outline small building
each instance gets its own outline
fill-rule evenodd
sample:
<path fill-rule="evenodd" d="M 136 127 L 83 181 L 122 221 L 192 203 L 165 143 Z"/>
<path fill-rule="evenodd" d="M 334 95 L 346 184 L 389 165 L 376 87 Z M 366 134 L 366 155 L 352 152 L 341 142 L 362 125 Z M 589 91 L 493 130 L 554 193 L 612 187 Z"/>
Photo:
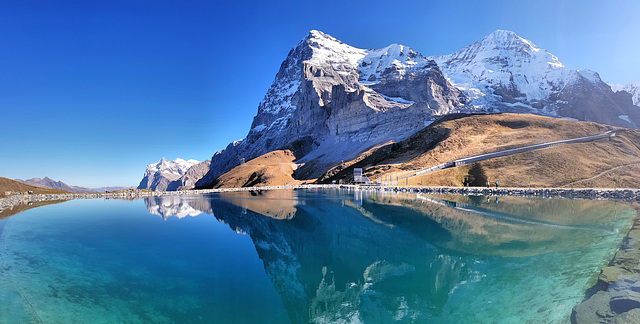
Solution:
<path fill-rule="evenodd" d="M 354 168 L 354 178 L 353 183 L 358 184 L 368 184 L 372 183 L 364 174 L 363 176 L 362 168 Z"/>
<path fill-rule="evenodd" d="M 354 168 L 354 182 L 360 182 L 362 177 L 362 168 Z"/>

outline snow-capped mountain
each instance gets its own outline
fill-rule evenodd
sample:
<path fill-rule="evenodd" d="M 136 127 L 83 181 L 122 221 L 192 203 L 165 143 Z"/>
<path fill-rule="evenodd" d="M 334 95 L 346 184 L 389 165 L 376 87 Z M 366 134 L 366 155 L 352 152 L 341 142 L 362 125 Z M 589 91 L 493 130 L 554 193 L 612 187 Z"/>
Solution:
<path fill-rule="evenodd" d="M 627 84 L 612 83 L 608 83 L 612 90 L 617 93 L 618 92 L 625 91 L 630 94 L 632 95 L 633 104 L 639 107 L 640 107 L 640 81 L 638 81 L 633 83 Z"/>
<path fill-rule="evenodd" d="M 331 165 L 354 156 L 362 150 L 382 141 L 399 139 L 409 135 L 429 124 L 437 116 L 467 109 L 465 105 L 465 96 L 445 79 L 437 64 L 406 46 L 394 44 L 381 49 L 370 50 L 355 48 L 319 31 L 313 30 L 290 51 L 264 98 L 260 103 L 250 131 L 245 139 L 233 142 L 225 150 L 218 152 L 212 157 L 211 170 L 197 185 L 206 186 L 222 173 L 239 164 L 242 159 L 248 160 L 270 151 L 287 147 L 292 149 L 301 163 L 313 161 L 314 168 L 303 168 L 299 171 L 318 176 L 324 171 L 324 166 Z"/>
<path fill-rule="evenodd" d="M 190 168 L 202 162 L 193 159 L 185 160 L 178 158 L 172 161 L 170 161 L 163 157 L 162 159 L 155 163 L 147 165 L 144 176 L 137 189 L 145 189 L 157 191 L 176 190 L 178 185 L 175 182 L 179 180 L 188 172 Z"/>
<path fill-rule="evenodd" d="M 426 126 L 438 116 L 456 112 L 518 112 L 576 119 L 626 127 L 640 128 L 640 109 L 634 105 L 627 91 L 614 92 L 595 72 L 587 70 L 567 70 L 557 57 L 510 31 L 498 30 L 455 53 L 426 57 L 406 46 L 395 44 L 379 49 L 359 49 L 346 44 L 326 34 L 313 30 L 290 51 L 262 101 L 246 138 L 233 142 L 213 156 L 209 172 L 195 184 L 199 187 L 207 187 L 221 174 L 240 163 L 277 149 L 292 149 L 300 166 L 295 172 L 298 179 L 316 178 L 330 167 L 353 157 L 366 148 L 385 141 L 401 139 Z"/>
<path fill-rule="evenodd" d="M 628 99 L 613 92 L 609 86 L 601 80 L 597 73 L 589 70 L 567 70 L 556 56 L 538 47 L 530 41 L 522 38 L 510 31 L 497 30 L 477 42 L 449 55 L 438 55 L 429 57 L 437 62 L 446 77 L 469 97 L 471 105 L 492 112 L 522 112 L 592 121 L 619 126 L 636 128 L 640 127 L 640 114 Z"/>
<path fill-rule="evenodd" d="M 502 93 L 493 93 L 496 88 L 503 88 L 503 93 L 507 91 L 514 91 L 519 96 L 512 99 L 519 99 L 529 101 L 539 101 L 549 96 L 553 88 L 559 86 L 569 77 L 568 72 L 555 56 L 537 47 L 531 42 L 520 37 L 511 31 L 498 30 L 472 45 L 468 46 L 453 54 L 432 56 L 447 76 L 451 80 L 459 87 L 465 89 L 475 105 L 489 106 L 496 102 L 500 102 L 504 99 Z"/>

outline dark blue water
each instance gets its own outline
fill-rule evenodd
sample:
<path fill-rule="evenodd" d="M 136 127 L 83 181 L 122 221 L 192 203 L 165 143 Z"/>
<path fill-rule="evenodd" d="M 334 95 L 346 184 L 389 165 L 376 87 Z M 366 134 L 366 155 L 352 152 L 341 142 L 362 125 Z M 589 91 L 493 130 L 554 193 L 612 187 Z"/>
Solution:
<path fill-rule="evenodd" d="M 388 322 L 481 323 L 567 323 L 572 307 L 581 301 L 585 291 L 594 283 L 600 268 L 612 258 L 636 213 L 629 205 L 605 201 L 562 200 L 371 193 L 345 190 L 303 191 L 282 190 L 178 197 L 155 197 L 133 201 L 109 200 L 78 200 L 29 210 L 0 221 L 0 322 L 91 323 L 140 322 L 167 323 L 384 323 Z"/>

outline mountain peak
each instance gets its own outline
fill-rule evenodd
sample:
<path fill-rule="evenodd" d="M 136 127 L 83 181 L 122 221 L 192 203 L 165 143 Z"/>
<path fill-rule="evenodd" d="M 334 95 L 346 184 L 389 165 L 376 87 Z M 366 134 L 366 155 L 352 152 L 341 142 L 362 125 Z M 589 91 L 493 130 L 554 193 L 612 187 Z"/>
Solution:
<path fill-rule="evenodd" d="M 300 42 L 297 47 L 303 46 L 304 47 L 309 46 L 313 48 L 329 48 L 333 49 L 337 46 L 349 46 L 330 35 L 318 30 L 311 30 Z"/>
<path fill-rule="evenodd" d="M 342 43 L 342 42 L 335 38 L 321 31 L 315 30 L 311 30 L 305 38 L 305 39 L 312 40 L 327 40 Z"/>
<path fill-rule="evenodd" d="M 47 175 L 43 178 L 34 178 L 23 180 L 15 179 L 18 181 L 30 185 L 38 187 L 56 189 L 64 190 L 70 192 L 79 193 L 83 193 L 96 192 L 96 190 L 84 187 L 72 186 L 65 183 L 61 181 L 57 181 L 50 179 Z"/>
<path fill-rule="evenodd" d="M 514 32 L 509 30 L 507 30 L 498 29 L 486 36 L 484 37 L 492 37 L 495 39 L 523 39 Z"/>
<path fill-rule="evenodd" d="M 513 52 L 527 53 L 530 55 L 541 50 L 532 42 L 517 35 L 515 32 L 506 30 L 497 30 L 486 36 L 480 41 L 481 47 L 498 49 L 502 51 Z"/>
<path fill-rule="evenodd" d="M 479 41 L 452 54 L 433 57 L 443 71 L 454 84 L 460 85 L 468 89 L 478 89 L 466 92 L 471 97 L 473 105 L 494 107 L 506 97 L 511 96 L 513 101 L 540 101 L 549 96 L 554 89 L 558 89 L 563 86 L 570 76 L 556 56 L 539 48 L 531 42 L 508 30 L 496 30 Z M 504 89 L 497 92 L 493 91 L 494 87 Z"/>
<path fill-rule="evenodd" d="M 314 30 L 310 30 L 307 37 L 308 39 L 317 38 L 322 38 L 327 36 L 326 34 L 318 30 L 312 29 Z"/>

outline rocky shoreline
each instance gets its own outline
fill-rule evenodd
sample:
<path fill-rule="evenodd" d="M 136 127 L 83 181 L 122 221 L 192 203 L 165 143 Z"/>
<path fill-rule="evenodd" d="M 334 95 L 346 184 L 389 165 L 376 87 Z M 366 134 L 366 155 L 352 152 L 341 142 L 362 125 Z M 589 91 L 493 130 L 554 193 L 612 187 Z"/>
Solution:
<path fill-rule="evenodd" d="M 234 188 L 172 191 L 147 191 L 132 189 L 108 193 L 31 194 L 20 194 L 0 199 L 0 212 L 22 205 L 30 205 L 36 202 L 61 201 L 80 199 L 122 199 L 131 200 L 154 196 L 177 195 L 198 195 L 219 192 L 288 189 L 329 188 L 350 188 L 358 190 L 376 191 L 414 192 L 416 193 L 530 197 L 577 199 L 610 199 L 640 204 L 640 189 L 570 189 L 552 188 L 540 189 L 518 188 L 441 187 L 376 186 L 346 185 L 323 185 L 309 184 L 304 185 Z M 572 323 L 640 323 L 640 206 L 637 206 L 638 214 L 621 247 L 607 267 L 602 269 L 596 285 L 587 292 L 585 301 L 574 308 L 571 317 Z"/>
<path fill-rule="evenodd" d="M 134 189 L 128 189 L 116 192 L 102 193 L 79 193 L 57 194 L 19 194 L 4 198 L 0 198 L 0 212 L 18 205 L 47 201 L 62 201 L 78 199 L 120 199 L 131 200 L 154 196 L 179 195 L 196 195 L 219 192 L 240 191 L 265 190 L 304 188 L 313 188 L 326 187 L 323 185 L 298 185 L 294 186 L 279 186 L 257 187 L 235 188 L 213 189 L 191 190 L 167 191 L 149 191 Z"/>
<path fill-rule="evenodd" d="M 640 202 L 640 189 L 617 189 L 613 188 L 603 189 L 573 189 L 551 188 L 536 189 L 526 188 L 493 188 L 471 187 L 426 187 L 392 186 L 341 185 L 340 185 L 305 184 L 307 185 L 292 185 L 212 189 L 165 191 L 146 191 L 135 189 L 129 189 L 116 192 L 104 193 L 79 193 L 57 194 L 20 194 L 0 199 L 0 212 L 17 205 L 45 201 L 60 201 L 78 199 L 125 199 L 130 200 L 153 196 L 176 195 L 195 195 L 219 192 L 288 189 L 321 188 L 353 188 L 359 190 L 409 192 L 433 194 L 448 194 L 471 195 L 496 196 L 533 197 L 550 198 L 589 199 L 612 199 L 630 202 Z"/>
<path fill-rule="evenodd" d="M 409 192 L 433 194 L 448 194 L 471 195 L 556 198 L 591 199 L 612 199 L 630 202 L 640 202 L 640 189 L 572 189 L 550 188 L 539 189 L 523 188 L 493 188 L 471 187 L 421 187 L 399 186 L 379 186 L 307 184 L 305 185 L 292 185 L 213 189 L 166 191 L 146 191 L 135 189 L 130 189 L 116 192 L 104 193 L 79 193 L 57 194 L 20 194 L 0 199 L 0 212 L 15 205 L 43 201 L 60 201 L 78 199 L 135 199 L 153 196 L 176 195 L 195 195 L 218 192 L 241 191 L 285 189 L 322 188 L 353 188 L 359 190 Z"/>
<path fill-rule="evenodd" d="M 398 186 L 387 186 L 383 187 L 375 186 L 360 186 L 342 185 L 342 187 L 356 187 L 362 190 L 377 190 L 439 194 L 479 195 L 486 196 L 504 196 L 527 197 L 554 198 L 585 199 L 609 199 L 620 200 L 630 202 L 640 202 L 640 189 L 616 189 L 612 188 L 592 189 L 574 189 L 552 188 L 535 189 L 527 188 L 493 188 L 471 187 L 420 187 Z"/>
<path fill-rule="evenodd" d="M 574 307 L 571 317 L 571 322 L 576 324 L 583 323 L 640 323 L 640 206 L 636 206 L 637 215 L 629 232 L 624 239 L 621 246 L 607 267 L 602 268 L 596 285 L 587 292 L 585 301 Z"/>

